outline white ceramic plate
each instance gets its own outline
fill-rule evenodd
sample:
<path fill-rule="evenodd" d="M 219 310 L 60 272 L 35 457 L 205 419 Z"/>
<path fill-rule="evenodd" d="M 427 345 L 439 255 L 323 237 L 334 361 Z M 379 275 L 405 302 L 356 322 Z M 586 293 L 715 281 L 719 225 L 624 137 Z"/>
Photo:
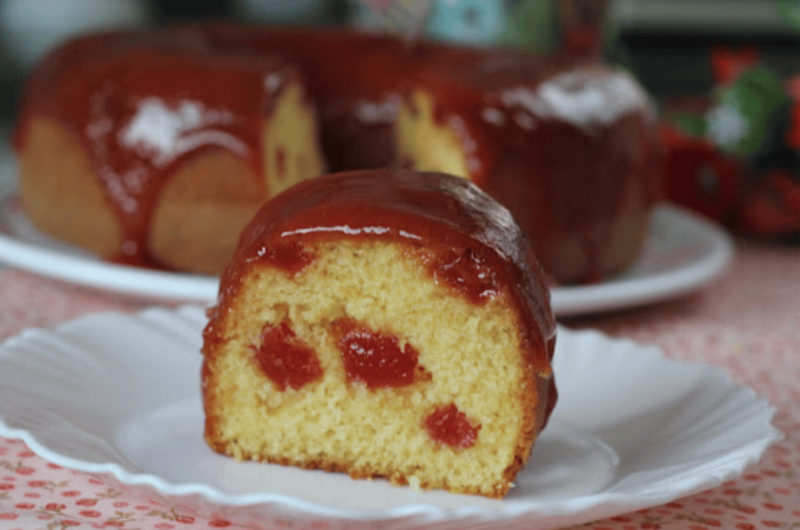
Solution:
<path fill-rule="evenodd" d="M 35 229 L 26 216 L 18 198 L 13 192 L 4 197 L 0 197 L 0 262 L 51 278 L 81 285 L 154 300 L 210 303 L 216 300 L 218 279 L 214 277 L 154 270 L 117 264 L 101 260 L 97 256 L 70 245 L 53 240 Z"/>
<path fill-rule="evenodd" d="M 546 529 L 581 523 L 659 504 L 715 486 L 740 474 L 747 464 L 754 463 L 781 434 L 770 425 L 774 409 L 748 389 L 735 384 L 722 369 L 667 360 L 656 348 L 608 338 L 596 332 L 560 331 L 554 366 L 561 396 L 550 423 L 508 497 L 502 501 L 438 491 L 416 492 L 380 481 L 355 481 L 344 475 L 255 463 L 241 463 L 214 453 L 202 442 L 203 418 L 199 388 L 201 330 L 206 318 L 200 307 L 184 307 L 177 310 L 151 309 L 138 314 L 103 313 L 81 318 L 53 330 L 28 330 L 0 347 L 0 436 L 21 438 L 39 455 L 62 466 L 103 475 L 133 492 L 200 515 L 221 516 L 244 525 L 249 522 L 295 528 L 505 528 Z"/>
<path fill-rule="evenodd" d="M 568 316 L 600 312 L 634 306 L 680 296 L 703 286 L 722 272 L 732 256 L 733 245 L 724 231 L 695 215 L 672 206 L 660 206 L 653 217 L 649 238 L 638 261 L 623 274 L 596 285 L 553 288 L 552 303 L 556 316 Z M 103 261 L 92 255 L 44 236 L 31 225 L 15 195 L 11 194 L 0 200 L 0 261 L 46 276 L 83 285 L 151 299 L 211 303 L 216 299 L 218 280 L 214 277 L 157 271 L 115 264 Z"/>

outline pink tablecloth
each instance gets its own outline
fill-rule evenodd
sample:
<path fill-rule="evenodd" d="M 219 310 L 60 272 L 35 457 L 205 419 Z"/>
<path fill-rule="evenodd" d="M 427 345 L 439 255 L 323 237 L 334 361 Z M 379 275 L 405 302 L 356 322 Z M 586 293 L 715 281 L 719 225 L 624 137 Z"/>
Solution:
<path fill-rule="evenodd" d="M 800 528 L 800 250 L 740 243 L 733 266 L 722 279 L 697 294 L 649 308 L 567 322 L 572 328 L 595 327 L 614 335 L 659 344 L 668 356 L 717 364 L 729 370 L 735 379 L 749 386 L 779 409 L 773 423 L 786 435 L 785 439 L 770 448 L 760 463 L 747 470 L 742 477 L 711 490 L 656 507 L 580 526 L 592 530 L 625 530 L 662 528 L 672 530 Z M 50 464 L 34 455 L 22 442 L 0 438 L 0 529 L 62 529 L 72 526 L 90 528 L 118 527 L 130 529 L 177 529 L 237 527 L 228 521 L 198 518 L 167 505 L 143 502 L 96 479 Z M 51 326 L 85 313 L 110 310 L 132 311 L 143 307 L 137 302 L 45 280 L 17 271 L 0 271 L 0 339 L 4 339 L 29 326 Z"/>

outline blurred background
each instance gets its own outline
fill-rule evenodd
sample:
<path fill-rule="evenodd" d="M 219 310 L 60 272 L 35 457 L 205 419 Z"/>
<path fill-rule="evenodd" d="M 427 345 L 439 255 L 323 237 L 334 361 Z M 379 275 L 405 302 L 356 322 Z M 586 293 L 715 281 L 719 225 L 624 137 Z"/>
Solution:
<path fill-rule="evenodd" d="M 799 0 L 615 0 L 603 1 L 590 3 L 607 4 L 604 23 L 606 51 L 617 61 L 626 64 L 654 94 L 674 96 L 707 93 L 715 83 L 710 57 L 711 50 L 721 46 L 735 48 L 754 47 L 763 61 L 781 75 L 788 76 L 800 71 L 800 31 L 794 26 L 800 5 Z M 50 48 L 70 35 L 99 27 L 144 26 L 213 18 L 237 19 L 269 24 L 318 24 L 375 26 L 368 10 L 412 9 L 428 4 L 428 0 L 376 0 L 361 2 L 354 0 L 0 0 L 0 117 L 7 119 L 13 116 L 22 78 L 27 70 Z M 540 48 L 553 47 L 553 0 L 433 0 L 428 15 L 428 35 L 437 38 L 490 43 L 506 26 L 517 25 L 516 42 Z"/>
<path fill-rule="evenodd" d="M 545 53 L 565 49 L 599 55 L 629 71 L 649 90 L 657 104 L 668 154 L 667 169 L 668 197 L 727 224 L 742 224 L 741 218 L 751 216 L 744 231 L 766 234 L 789 233 L 800 239 L 800 0 L 0 0 L 0 131 L 8 131 L 13 124 L 24 77 L 47 51 L 75 34 L 102 28 L 143 27 L 211 19 L 225 19 L 277 25 L 330 25 L 419 34 L 428 38 L 486 46 L 512 46 Z M 729 222 L 733 210 L 738 221 Z"/>

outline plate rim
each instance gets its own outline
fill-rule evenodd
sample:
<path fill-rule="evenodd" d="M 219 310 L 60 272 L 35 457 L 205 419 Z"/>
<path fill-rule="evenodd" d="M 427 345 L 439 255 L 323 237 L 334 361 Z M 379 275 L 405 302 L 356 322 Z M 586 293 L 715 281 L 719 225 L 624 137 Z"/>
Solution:
<path fill-rule="evenodd" d="M 144 269 L 128 265 L 108 263 L 69 245 L 53 241 L 53 246 L 49 247 L 20 239 L 3 226 L 3 219 L 11 203 L 19 197 L 14 187 L 4 192 L 0 190 L 0 262 L 53 279 L 149 301 L 213 304 L 217 299 L 219 280 L 214 276 Z M 657 205 L 654 215 L 661 215 L 674 224 L 676 219 L 690 227 L 712 246 L 703 259 L 681 267 L 643 278 L 624 278 L 626 273 L 599 284 L 582 286 L 556 286 L 550 289 L 553 311 L 557 318 L 591 315 L 644 305 L 678 297 L 697 290 L 720 276 L 731 262 L 734 254 L 734 242 L 725 230 L 691 211 L 671 203 L 664 202 Z M 621 289 L 625 292 L 624 296 L 619 295 Z"/>
<path fill-rule="evenodd" d="M 92 463 L 59 454 L 42 444 L 32 432 L 8 426 L 0 415 L 0 436 L 23 440 L 33 452 L 42 458 L 66 468 L 84 472 L 91 475 L 110 475 L 125 486 L 147 486 L 154 489 L 160 495 L 179 499 L 186 496 L 199 495 L 205 502 L 232 507 L 283 506 L 309 515 L 340 520 L 381 522 L 411 517 L 422 517 L 429 521 L 451 521 L 474 517 L 484 521 L 506 521 L 525 516 L 555 518 L 576 513 L 575 506 L 567 510 L 564 501 L 556 501 L 560 509 L 543 510 L 543 502 L 533 502 L 520 499 L 508 499 L 499 501 L 505 505 L 497 509 L 477 506 L 440 507 L 422 502 L 384 509 L 367 509 L 363 510 L 331 507 L 279 493 L 266 493 L 230 494 L 208 484 L 194 483 L 176 484 L 151 473 L 130 471 L 116 462 Z M 692 366 L 716 378 L 736 392 L 745 392 L 759 409 L 759 419 L 765 428 L 758 439 L 749 441 L 735 451 L 737 464 L 711 477 L 699 474 L 686 481 L 690 484 L 677 493 L 639 496 L 632 503 L 630 495 L 611 492 L 601 492 L 587 496 L 579 510 L 599 509 L 599 518 L 661 504 L 714 487 L 742 473 L 746 467 L 758 461 L 769 446 L 783 439 L 784 434 L 771 423 L 778 409 L 749 387 L 736 382 L 728 371 L 717 365 L 700 362 L 689 362 L 667 357 L 659 347 L 626 338 L 611 337 L 596 330 L 573 330 L 560 325 L 559 333 L 599 337 L 607 341 L 647 350 L 646 354 L 663 362 Z M 196 305 L 185 305 L 175 308 L 151 307 L 135 312 L 109 311 L 84 315 L 51 328 L 30 328 L 0 343 L 0 356 L 7 354 L 6 347 L 25 341 L 31 334 L 44 333 L 57 336 L 73 328 L 90 325 L 91 321 L 105 315 L 115 315 L 130 319 L 155 318 L 166 313 L 186 319 L 203 319 L 204 308 Z M 625 505 L 623 512 L 614 507 L 619 504 Z"/>
<path fill-rule="evenodd" d="M 23 240 L 6 230 L 4 216 L 13 201 L 18 200 L 18 194 L 12 189 L 4 194 L 0 192 L 0 262 L 53 279 L 88 287 L 145 299 L 167 299 L 188 302 L 212 302 L 216 299 L 218 280 L 214 276 L 153 270 L 128 265 L 105 262 L 90 254 L 67 244 L 53 241 L 53 248 Z"/>

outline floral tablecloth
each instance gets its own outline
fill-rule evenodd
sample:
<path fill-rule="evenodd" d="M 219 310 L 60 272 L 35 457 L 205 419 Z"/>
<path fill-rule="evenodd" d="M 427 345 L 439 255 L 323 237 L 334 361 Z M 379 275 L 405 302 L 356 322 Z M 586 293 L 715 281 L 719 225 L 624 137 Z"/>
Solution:
<path fill-rule="evenodd" d="M 567 321 L 572 328 L 598 328 L 612 335 L 659 344 L 667 356 L 692 361 L 701 361 L 725 367 L 738 382 L 748 385 L 778 408 L 774 423 L 786 437 L 769 449 L 760 463 L 750 467 L 741 477 L 717 488 L 660 506 L 579 526 L 591 530 L 632 530 L 636 529 L 707 530 L 718 528 L 749 530 L 764 528 L 800 529 L 800 249 L 739 242 L 735 261 L 723 277 L 700 292 L 678 300 L 619 313 Z M 143 501 L 98 479 L 56 466 L 38 457 L 21 441 L 0 438 L 0 530 L 90 528 L 158 529 L 239 528 L 225 519 L 205 519 L 155 501 Z M 30 326 L 49 327 L 86 313 L 111 310 L 134 311 L 145 307 L 143 303 L 35 277 L 17 270 L 0 270 L 0 341 Z"/>

